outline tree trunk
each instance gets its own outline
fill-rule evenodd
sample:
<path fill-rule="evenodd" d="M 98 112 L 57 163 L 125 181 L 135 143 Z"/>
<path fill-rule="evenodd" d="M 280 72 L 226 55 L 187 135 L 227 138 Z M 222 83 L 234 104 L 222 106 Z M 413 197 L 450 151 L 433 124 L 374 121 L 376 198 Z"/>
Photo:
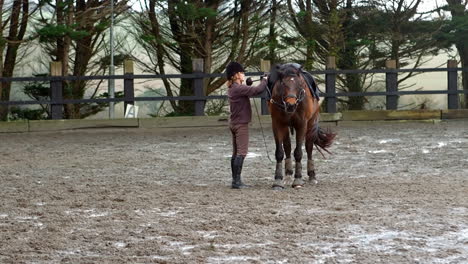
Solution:
<path fill-rule="evenodd" d="M 157 68 L 160 74 L 165 75 L 165 67 L 164 54 L 166 54 L 166 51 L 163 45 L 163 41 L 161 33 L 159 21 L 156 15 L 156 0 L 151 0 L 149 4 L 148 15 L 151 25 L 151 32 L 156 38 L 156 60 Z M 166 92 L 167 96 L 174 96 L 172 91 L 170 82 L 166 79 L 162 79 Z M 178 107 L 176 101 L 170 101 L 171 106 L 174 110 Z"/>
<path fill-rule="evenodd" d="M 6 42 L 3 37 L 3 35 L 0 39 L 0 77 L 3 77 L 3 62 L 4 57 L 3 56 L 5 48 Z M 8 106 L 4 105 L 0 105 L 0 121 L 2 121 L 6 120 L 7 116 L 8 108 Z M 0 0 L 0 31 L 3 34 L 3 23 L 4 25 L 3 18 L 3 14 L 4 0 Z M 4 95 L 3 97 L 4 89 L 4 84 L 6 83 L 0 82 L 0 100 L 4 100 Z"/>
<path fill-rule="evenodd" d="M 181 45 L 182 52 L 180 56 L 181 68 L 181 73 L 193 73 L 192 60 L 192 53 L 190 52 L 191 48 L 190 45 Z M 176 114 L 187 115 L 192 115 L 195 111 L 195 105 L 194 101 L 180 101 L 179 104 L 178 109 L 174 109 L 179 113 Z M 194 95 L 192 84 L 192 79 L 181 79 L 180 96 L 190 96 Z"/>
<path fill-rule="evenodd" d="M 61 62 L 62 68 L 62 76 L 67 76 L 69 72 L 69 55 L 71 43 L 71 37 L 66 33 L 63 37 L 59 37 L 56 42 L 57 48 L 56 61 Z M 59 25 L 70 26 L 73 22 L 73 2 L 69 1 L 57 0 L 57 6 L 56 10 L 57 16 L 57 24 Z M 62 87 L 63 91 L 62 92 L 64 99 L 72 99 L 70 92 L 69 94 L 70 81 L 62 81 Z M 73 108 L 73 104 L 67 104 L 64 108 L 64 118 L 68 119 L 72 117 Z"/>
<path fill-rule="evenodd" d="M 276 28 L 277 8 L 277 4 L 278 5 L 276 0 L 272 0 L 270 20 L 268 38 L 268 45 L 269 47 L 268 52 L 267 59 L 270 60 L 271 65 L 275 65 L 276 63 L 276 59 L 277 57 L 275 53 L 277 44 L 277 37 Z"/>
<path fill-rule="evenodd" d="M 309 70 L 309 71 L 313 69 L 313 64 L 314 62 L 313 57 L 315 49 L 313 43 L 316 41 L 313 39 L 309 38 L 305 41 L 307 42 L 306 47 L 306 54 L 305 61 L 303 67 L 304 69 Z"/>
<path fill-rule="evenodd" d="M 6 54 L 4 59 L 3 66 L 2 73 L 2 77 L 12 77 L 16 65 L 17 55 L 20 44 L 23 39 L 26 32 L 27 24 L 29 16 L 29 5 L 28 0 L 15 0 L 13 3 L 11 16 L 10 17 L 10 25 L 9 34 L 7 38 Z M 9 82 L 7 83 L 2 83 L 0 90 L 0 101 L 10 101 L 11 83 Z M 0 108 L 0 120 L 6 120 L 8 115 L 8 111 L 9 107 L 6 105 L 2 105 Z M 20 15 L 22 16 L 20 21 Z"/>
<path fill-rule="evenodd" d="M 353 10 L 352 1 L 348 0 L 345 8 L 346 16 L 342 25 L 345 33 L 345 48 L 340 51 L 340 57 L 338 61 L 338 68 L 343 69 L 359 69 L 359 62 L 357 48 L 355 41 L 355 36 L 350 27 L 352 23 L 353 17 Z M 349 92 L 362 92 L 363 90 L 361 79 L 361 75 L 357 74 L 346 74 L 345 77 L 344 83 L 347 88 Z M 362 96 L 355 96 L 349 97 L 348 104 L 348 110 L 362 110 L 364 107 L 365 98 Z"/>
<path fill-rule="evenodd" d="M 464 68 L 468 68 L 468 45 L 465 43 L 460 43 L 457 45 L 457 49 L 460 57 L 461 63 L 461 67 Z M 462 72 L 462 88 L 464 91 L 468 91 L 468 72 Z M 468 94 L 464 94 L 463 106 L 462 104 L 461 107 L 463 108 L 467 108 L 468 110 Z"/>
<path fill-rule="evenodd" d="M 356 69 L 358 68 L 356 64 L 358 60 L 356 55 L 356 51 L 352 44 L 349 44 L 349 47 L 344 49 L 341 53 L 341 58 L 338 62 L 338 68 L 343 69 Z M 344 86 L 346 87 L 348 92 L 362 92 L 363 90 L 361 79 L 362 78 L 360 74 L 345 74 L 344 82 Z M 362 110 L 364 107 L 365 97 L 361 96 L 353 96 L 349 97 L 347 105 L 348 110 Z"/>
<path fill-rule="evenodd" d="M 195 30 L 186 27 L 193 26 L 193 20 L 192 23 L 187 23 L 184 28 L 180 25 L 179 16 L 177 15 L 176 6 L 180 1 L 169 1 L 168 4 L 169 21 L 170 23 L 171 29 L 180 51 L 180 73 L 192 73 L 192 61 L 194 45 L 191 41 L 187 35 L 187 32 L 194 32 Z M 179 115 L 192 115 L 195 110 L 195 105 L 193 101 L 180 101 L 178 106 L 174 110 L 174 114 Z M 191 96 L 195 94 L 192 87 L 192 79 L 181 79 L 180 91 L 179 96 Z"/>
<path fill-rule="evenodd" d="M 468 45 L 466 42 L 466 35 L 468 32 L 465 28 L 457 28 L 455 32 L 456 36 L 455 45 L 459 54 L 462 66 L 464 68 L 468 67 Z M 460 21 L 468 21 L 468 11 L 466 10 L 468 2 L 460 0 L 447 0 L 448 5 L 452 16 L 452 21 L 459 21 L 454 24 L 460 23 Z M 462 84 L 463 90 L 468 91 L 468 72 L 462 72 Z M 464 102 L 462 106 L 464 108 L 468 108 L 468 94 L 464 94 Z"/>
<path fill-rule="evenodd" d="M 358 74 L 346 74 L 346 83 L 349 90 L 349 92 L 362 92 L 362 89 L 360 77 Z M 363 110 L 363 108 L 365 101 L 365 97 L 361 96 L 354 96 L 349 98 L 348 109 L 351 110 Z"/>
<path fill-rule="evenodd" d="M 204 61 L 203 66 L 203 73 L 211 73 L 213 65 L 213 50 L 215 39 L 215 33 L 217 25 L 217 18 L 213 16 L 214 17 L 209 17 L 205 19 L 199 19 L 197 23 L 200 28 L 196 31 L 204 32 L 202 47 L 199 49 L 202 50 L 201 57 Z M 214 10 L 218 10 L 220 1 L 217 0 L 213 1 L 207 1 L 207 6 L 205 7 Z M 208 94 L 210 80 L 205 77 L 203 85 L 204 91 L 204 95 Z"/>
<path fill-rule="evenodd" d="M 73 72 L 73 76 L 85 76 L 89 62 L 92 56 L 92 51 L 95 49 L 91 48 L 92 46 L 92 38 L 93 37 L 89 36 L 77 41 L 77 45 L 76 50 L 74 67 Z M 72 99 L 82 99 L 84 96 L 86 88 L 86 81 L 82 80 L 78 80 L 70 83 L 71 87 L 70 87 Z M 71 114 L 70 118 L 73 118 L 77 119 L 81 118 L 80 108 L 81 110 L 81 104 L 73 104 L 71 110 Z"/>
<path fill-rule="evenodd" d="M 299 16 L 296 13 L 296 11 L 292 4 L 292 0 L 288 0 L 287 3 L 290 17 L 296 29 L 303 38 L 305 42 L 305 55 L 303 68 L 310 70 L 313 69 L 314 60 L 313 56 L 315 52 L 315 44 L 317 37 L 315 34 L 316 31 L 314 27 L 313 16 L 312 0 L 301 0 L 296 2 L 299 8 L 303 15 Z"/>

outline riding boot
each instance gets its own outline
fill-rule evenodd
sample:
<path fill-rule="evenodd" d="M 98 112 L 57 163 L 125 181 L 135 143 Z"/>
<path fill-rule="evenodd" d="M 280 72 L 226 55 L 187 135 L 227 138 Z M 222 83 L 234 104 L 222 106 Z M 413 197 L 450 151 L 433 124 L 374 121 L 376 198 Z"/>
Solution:
<path fill-rule="evenodd" d="M 231 169 L 233 176 L 234 174 L 234 165 L 235 157 L 237 156 L 232 156 L 231 159 Z M 233 177 L 234 179 L 234 176 Z"/>
<path fill-rule="evenodd" d="M 241 189 L 251 187 L 248 185 L 243 184 L 241 179 L 241 175 L 244 159 L 246 157 L 242 156 L 236 156 L 233 163 L 233 172 L 232 177 L 233 179 L 232 184 L 232 188 L 235 189 Z"/>
<path fill-rule="evenodd" d="M 235 165 L 235 161 L 237 156 L 232 156 L 231 159 L 231 164 L 232 180 L 232 185 L 234 185 L 237 174 L 238 167 L 236 166 Z"/>

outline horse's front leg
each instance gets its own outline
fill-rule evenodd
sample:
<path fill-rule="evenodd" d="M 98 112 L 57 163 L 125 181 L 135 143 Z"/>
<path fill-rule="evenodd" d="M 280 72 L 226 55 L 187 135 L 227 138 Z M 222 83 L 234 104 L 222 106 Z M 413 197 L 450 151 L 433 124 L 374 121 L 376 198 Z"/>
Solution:
<path fill-rule="evenodd" d="M 289 184 L 292 182 L 293 168 L 291 156 L 291 148 L 292 150 L 291 144 L 291 140 L 289 132 L 290 131 L 286 129 L 286 133 L 284 137 L 283 146 L 285 154 L 285 184 Z"/>
<path fill-rule="evenodd" d="M 275 154 L 276 162 L 276 167 L 274 179 L 275 179 L 273 186 L 274 191 L 275 190 L 279 190 L 284 189 L 283 173 L 282 162 L 283 164 L 284 154 L 283 143 L 288 132 L 287 127 L 285 128 L 287 129 L 281 129 L 277 128 L 277 129 L 273 128 L 274 132 L 276 148 Z M 290 154 L 290 149 L 289 152 Z"/>
<path fill-rule="evenodd" d="M 295 169 L 294 180 L 292 186 L 294 188 L 299 188 L 303 186 L 304 182 L 302 178 L 302 166 L 301 162 L 303 154 L 302 150 L 302 146 L 304 141 L 305 131 L 304 127 L 299 127 L 297 128 L 296 129 L 296 147 L 294 151 L 295 165 Z"/>

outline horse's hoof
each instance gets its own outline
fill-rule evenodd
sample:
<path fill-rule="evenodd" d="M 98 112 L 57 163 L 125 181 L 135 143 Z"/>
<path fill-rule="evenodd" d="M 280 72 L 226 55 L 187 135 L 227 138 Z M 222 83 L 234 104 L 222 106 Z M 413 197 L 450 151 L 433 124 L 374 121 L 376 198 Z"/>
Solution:
<path fill-rule="evenodd" d="M 309 183 L 313 185 L 317 185 L 318 184 L 318 180 L 314 179 L 310 179 L 309 182 Z"/>
<path fill-rule="evenodd" d="M 298 188 L 299 188 L 303 187 L 305 183 L 304 182 L 302 179 L 296 178 L 293 183 L 292 186 L 292 187 L 297 189 Z"/>
<path fill-rule="evenodd" d="M 282 179 L 275 179 L 275 181 L 272 187 L 274 191 L 275 190 L 282 190 L 286 187 L 284 187 L 284 183 Z"/>
<path fill-rule="evenodd" d="M 234 189 L 244 189 L 251 188 L 252 186 L 241 183 L 242 184 L 232 184 L 231 188 Z"/>
<path fill-rule="evenodd" d="M 273 185 L 272 189 L 275 190 L 279 191 L 280 190 L 284 190 L 285 189 L 284 186 Z"/>

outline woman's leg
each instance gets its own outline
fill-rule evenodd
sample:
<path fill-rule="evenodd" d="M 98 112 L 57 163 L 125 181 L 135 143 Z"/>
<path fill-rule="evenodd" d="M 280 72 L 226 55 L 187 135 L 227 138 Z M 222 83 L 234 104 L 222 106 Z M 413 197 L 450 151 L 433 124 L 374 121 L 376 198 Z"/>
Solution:
<path fill-rule="evenodd" d="M 233 181 L 232 188 L 237 189 L 247 188 L 248 186 L 242 183 L 241 176 L 242 169 L 244 160 L 248 152 L 248 145 L 249 137 L 248 124 L 239 124 L 235 126 L 235 130 L 236 152 L 236 156 L 234 160 L 233 165 L 235 173 L 233 176 Z"/>
<path fill-rule="evenodd" d="M 231 169 L 233 177 L 234 180 L 235 171 L 234 173 L 234 161 L 237 155 L 237 149 L 236 136 L 235 127 L 232 125 L 230 125 L 230 129 L 232 137 L 232 148 L 231 165 Z"/>

